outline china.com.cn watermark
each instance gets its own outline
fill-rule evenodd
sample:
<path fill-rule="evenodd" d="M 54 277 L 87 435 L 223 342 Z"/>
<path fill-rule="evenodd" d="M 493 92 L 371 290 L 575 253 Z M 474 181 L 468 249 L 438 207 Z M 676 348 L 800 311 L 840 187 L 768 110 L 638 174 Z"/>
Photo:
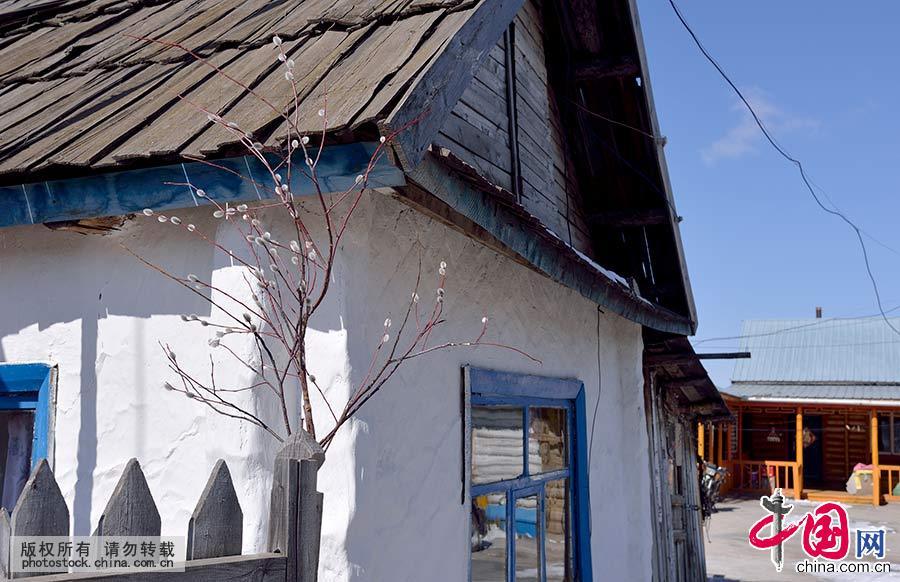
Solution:
<path fill-rule="evenodd" d="M 854 557 L 858 560 L 868 557 L 875 559 L 868 561 L 848 561 L 851 544 L 851 533 L 847 511 L 844 506 L 833 502 L 821 503 L 797 520 L 787 524 L 785 520 L 792 512 L 795 506 L 786 504 L 781 489 L 776 489 L 772 496 L 762 496 L 760 503 L 766 514 L 750 528 L 748 539 L 753 548 L 770 551 L 772 561 L 776 571 L 781 572 L 784 566 L 784 544 L 802 529 L 801 545 L 808 558 L 797 563 L 795 568 L 798 573 L 818 574 L 829 573 L 874 574 L 887 573 L 891 571 L 890 563 L 884 560 L 886 551 L 885 542 L 885 532 L 884 528 L 856 529 L 853 540 L 855 547 Z"/>

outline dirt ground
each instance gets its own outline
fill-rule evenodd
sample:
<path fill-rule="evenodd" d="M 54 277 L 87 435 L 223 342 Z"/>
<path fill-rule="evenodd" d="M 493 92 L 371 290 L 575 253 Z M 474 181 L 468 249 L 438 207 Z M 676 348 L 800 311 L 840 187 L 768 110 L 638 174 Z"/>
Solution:
<path fill-rule="evenodd" d="M 882 582 L 888 580 L 900 580 L 900 505 L 888 505 L 876 508 L 870 505 L 846 505 L 851 531 L 848 561 L 855 562 L 856 530 L 884 528 L 886 550 L 884 561 L 893 563 L 888 573 L 800 573 L 795 569 L 798 562 L 808 559 L 802 548 L 802 528 L 784 544 L 785 561 L 782 573 L 776 572 L 769 550 L 757 550 L 749 545 L 748 536 L 750 527 L 767 513 L 759 505 L 759 499 L 742 498 L 729 498 L 718 504 L 719 512 L 713 515 L 704 534 L 707 570 L 710 582 L 779 582 L 783 581 L 812 582 L 857 581 L 864 582 Z M 799 521 L 804 514 L 815 509 L 816 503 L 800 501 L 786 519 L 787 524 Z M 877 561 L 867 556 L 862 561 L 873 564 Z"/>

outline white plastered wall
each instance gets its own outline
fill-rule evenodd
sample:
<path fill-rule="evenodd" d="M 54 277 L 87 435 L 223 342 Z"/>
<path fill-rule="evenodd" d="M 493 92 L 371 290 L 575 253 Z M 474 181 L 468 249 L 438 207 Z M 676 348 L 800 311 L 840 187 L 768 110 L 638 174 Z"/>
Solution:
<path fill-rule="evenodd" d="M 464 580 L 468 553 L 469 505 L 461 502 L 460 366 L 467 364 L 510 371 L 579 378 L 585 383 L 592 448 L 593 559 L 598 579 L 647 581 L 651 575 L 650 490 L 642 391 L 640 326 L 602 312 L 584 298 L 382 194 L 373 193 L 364 200 L 344 241 L 331 294 L 310 331 L 310 366 L 338 404 L 365 373 L 386 316 L 398 320 L 412 291 L 419 256 L 423 264 L 422 302 L 428 304 L 434 295 L 438 262 L 448 262 L 445 311 L 448 321 L 435 339 L 469 339 L 478 334 L 483 313 L 492 319 L 487 339 L 521 349 L 544 361 L 540 366 L 514 353 L 493 348 L 459 349 L 423 357 L 406 365 L 335 442 L 320 474 L 319 489 L 325 493 L 321 580 Z M 210 329 L 180 322 L 179 313 L 209 314 L 206 305 L 120 250 L 122 242 L 181 276 L 191 272 L 233 289 L 240 288 L 240 270 L 172 226 L 141 219 L 114 235 L 100 237 L 48 230 L 41 225 L 0 230 L 0 361 L 49 361 L 59 365 L 55 466 L 59 484 L 71 507 L 76 534 L 91 531 L 128 457 L 140 459 L 162 515 L 164 533 L 182 533 L 215 459 L 225 458 L 231 469 L 245 515 L 245 552 L 263 548 L 271 461 L 277 445 L 259 429 L 220 416 L 159 386 L 171 378 L 157 342 L 170 343 L 180 360 L 207 374 Z M 237 385 L 253 378 L 239 366 L 218 355 L 215 368 Z M 179 215 L 209 232 L 217 228 L 207 210 L 190 210 Z M 270 400 L 247 395 L 244 403 L 266 419 L 277 418 Z M 319 405 L 317 426 L 327 428 L 329 414 Z M 232 244 L 238 238 L 220 228 L 218 240 Z"/>

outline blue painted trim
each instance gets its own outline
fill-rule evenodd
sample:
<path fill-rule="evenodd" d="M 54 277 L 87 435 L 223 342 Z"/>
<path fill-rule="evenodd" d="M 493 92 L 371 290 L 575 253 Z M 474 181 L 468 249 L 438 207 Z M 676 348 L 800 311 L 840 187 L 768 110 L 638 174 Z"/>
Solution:
<path fill-rule="evenodd" d="M 589 481 L 589 471 L 587 449 L 589 442 L 587 432 L 586 417 L 585 393 L 583 383 L 575 399 L 575 410 L 574 418 L 575 428 L 573 442 L 571 446 L 573 450 L 575 477 L 572 481 L 572 486 L 575 494 L 571 497 L 574 505 L 575 527 L 575 558 L 576 570 L 580 576 L 579 580 L 588 581 L 593 580 L 592 573 L 591 544 L 591 511 Z"/>
<path fill-rule="evenodd" d="M 591 507 L 589 493 L 589 470 L 587 454 L 587 428 L 584 384 L 578 380 L 501 372 L 467 366 L 464 371 L 470 394 L 470 405 L 521 406 L 527 411 L 529 407 L 557 407 L 567 409 L 568 431 L 568 469 L 531 476 L 526 475 L 513 479 L 485 484 L 471 485 L 470 494 L 472 498 L 491 493 L 505 492 L 507 501 L 507 523 L 514 523 L 515 499 L 537 493 L 543 503 L 545 483 L 556 480 L 568 479 L 571 504 L 574 564 L 576 580 L 586 582 L 593 580 L 590 543 L 591 531 Z M 508 582 L 514 582 L 515 569 L 514 528 L 507 527 L 507 542 Z M 526 469 L 527 465 L 528 428 L 526 423 L 524 439 Z M 523 411 L 523 420 L 527 420 L 530 414 Z M 546 580 L 546 572 L 542 571 L 539 577 Z M 543 522 L 539 529 L 543 531 Z"/>
<path fill-rule="evenodd" d="M 262 163 L 251 155 L 214 161 L 239 175 L 197 162 L 94 175 L 87 177 L 11 186 L 0 188 L 0 200 L 4 204 L 0 216 L 0 227 L 120 215 L 137 212 L 149 207 L 155 210 L 168 210 L 192 207 L 204 202 L 196 199 L 188 187 L 165 184 L 166 182 L 185 183 L 187 174 L 191 183 L 220 203 L 259 200 L 261 195 L 249 179 L 251 175 L 262 183 L 269 183 L 261 177 L 268 175 Z M 342 192 L 354 186 L 356 177 L 364 172 L 379 144 L 371 142 L 330 146 L 323 149 L 317 168 L 319 182 L 325 192 Z M 404 173 L 390 162 L 387 155 L 381 155 L 369 175 L 369 187 L 400 186 L 406 183 Z M 298 195 L 311 195 L 316 193 L 312 180 L 295 171 L 291 181 L 291 191 Z"/>
<path fill-rule="evenodd" d="M 53 368 L 46 364 L 20 364 L 0 363 L 0 410 L 27 410 L 31 409 L 35 410 L 32 450 L 31 466 L 35 467 L 40 460 L 48 457 L 52 400 L 51 396 L 53 373 Z"/>
<path fill-rule="evenodd" d="M 521 477 L 501 481 L 472 485 L 471 492 L 471 496 L 476 497 L 492 493 L 512 490 L 521 490 L 535 484 L 542 484 L 546 482 L 562 479 L 568 479 L 571 475 L 569 469 L 563 469 L 561 470 L 533 475 L 529 477 Z"/>

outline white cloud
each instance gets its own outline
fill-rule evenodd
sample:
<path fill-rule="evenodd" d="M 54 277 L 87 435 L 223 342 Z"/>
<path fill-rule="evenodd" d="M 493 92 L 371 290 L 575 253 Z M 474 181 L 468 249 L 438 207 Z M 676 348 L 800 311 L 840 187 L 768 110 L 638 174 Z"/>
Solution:
<path fill-rule="evenodd" d="M 719 138 L 700 151 L 704 163 L 713 164 L 722 159 L 736 159 L 757 152 L 765 137 L 742 101 L 737 101 L 731 109 L 740 115 L 740 121 Z M 813 130 L 819 127 L 818 121 L 810 118 L 789 115 L 774 103 L 768 95 L 759 88 L 753 87 L 743 92 L 759 117 L 777 140 L 780 135 L 799 130 Z"/>

